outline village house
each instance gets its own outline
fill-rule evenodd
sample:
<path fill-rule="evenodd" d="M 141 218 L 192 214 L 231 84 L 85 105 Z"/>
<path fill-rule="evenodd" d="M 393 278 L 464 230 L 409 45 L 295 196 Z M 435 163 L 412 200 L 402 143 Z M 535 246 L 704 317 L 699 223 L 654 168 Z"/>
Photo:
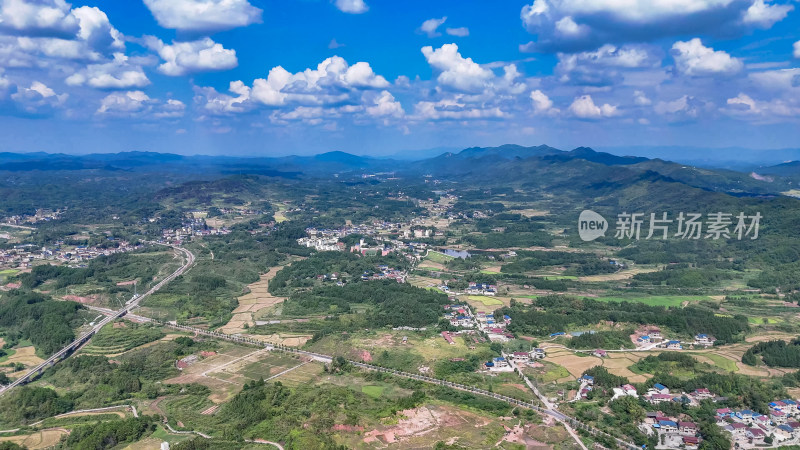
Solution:
<path fill-rule="evenodd" d="M 782 411 L 778 410 L 771 410 L 769 416 L 770 419 L 773 423 L 778 424 L 785 424 L 788 420 L 787 414 Z"/>
<path fill-rule="evenodd" d="M 602 358 L 606 358 L 608 356 L 606 351 L 601 349 L 597 349 L 591 354 L 594 356 Z"/>
<path fill-rule="evenodd" d="M 530 360 L 530 356 L 529 353 L 525 352 L 512 352 L 512 357 L 515 362 L 519 361 L 520 362 L 526 362 Z"/>
<path fill-rule="evenodd" d="M 665 386 L 663 384 L 657 383 L 651 388 L 655 391 L 660 394 L 669 394 L 669 389 Z"/>
<path fill-rule="evenodd" d="M 664 402 L 668 402 L 673 400 L 673 395 L 656 393 L 645 396 L 645 400 L 653 404 L 659 404 Z"/>
<path fill-rule="evenodd" d="M 745 436 L 752 441 L 753 444 L 763 444 L 765 439 L 766 435 L 765 431 L 759 428 L 747 428 L 746 431 Z"/>
<path fill-rule="evenodd" d="M 542 359 L 546 357 L 546 353 L 544 349 L 540 348 L 533 348 L 529 353 L 530 359 L 534 360 L 538 359 Z"/>
<path fill-rule="evenodd" d="M 783 424 L 776 427 L 771 431 L 774 437 L 778 442 L 782 442 L 794 438 L 795 430 L 790 426 L 786 424 Z"/>
<path fill-rule="evenodd" d="M 699 448 L 699 444 L 700 440 L 698 437 L 694 436 L 684 436 L 682 440 L 685 448 L 687 450 L 695 450 Z"/>
<path fill-rule="evenodd" d="M 510 365 L 508 361 L 503 357 L 495 357 L 490 361 L 486 363 L 487 369 L 493 372 L 513 372 L 513 368 Z"/>
<path fill-rule="evenodd" d="M 442 331 L 441 334 L 445 341 L 450 345 L 455 345 L 455 343 L 451 336 L 449 332 L 445 331 Z"/>
<path fill-rule="evenodd" d="M 677 423 L 671 420 L 660 420 L 657 427 L 664 433 L 674 433 L 678 431 L 678 427 Z"/>
<path fill-rule="evenodd" d="M 741 437 L 745 436 L 748 428 L 745 423 L 735 422 L 723 428 L 729 432 L 735 437 Z"/>
<path fill-rule="evenodd" d="M 622 385 L 620 389 L 621 389 L 624 395 L 632 396 L 634 397 L 638 397 L 638 395 L 637 391 L 635 387 L 629 384 L 624 384 L 626 385 Z"/>
<path fill-rule="evenodd" d="M 692 397 L 693 397 L 699 401 L 702 400 L 710 399 L 714 398 L 714 394 L 711 393 L 709 389 L 705 388 L 698 388 L 692 393 Z"/>
<path fill-rule="evenodd" d="M 669 349 L 673 349 L 678 350 L 682 349 L 681 341 L 675 340 L 671 340 L 666 343 L 666 348 Z"/>
<path fill-rule="evenodd" d="M 695 340 L 694 344 L 697 345 L 706 347 L 713 346 L 716 339 L 712 336 L 705 334 L 698 334 L 695 336 Z"/>
<path fill-rule="evenodd" d="M 678 422 L 678 426 L 680 433 L 687 435 L 695 435 L 697 431 L 697 426 L 695 423 L 687 421 Z"/>
<path fill-rule="evenodd" d="M 647 333 L 651 341 L 661 341 L 663 338 L 660 329 L 656 328 L 651 328 Z"/>

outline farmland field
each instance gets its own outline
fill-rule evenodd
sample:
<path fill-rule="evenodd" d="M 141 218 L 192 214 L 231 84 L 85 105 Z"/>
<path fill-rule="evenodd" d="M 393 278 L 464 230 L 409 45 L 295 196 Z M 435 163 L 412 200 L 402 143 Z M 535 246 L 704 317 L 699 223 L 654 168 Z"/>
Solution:
<path fill-rule="evenodd" d="M 680 306 L 685 302 L 696 302 L 706 300 L 712 300 L 711 297 L 705 296 L 657 296 L 635 297 L 608 297 L 604 296 L 602 297 L 593 298 L 593 300 L 604 302 L 617 302 L 642 303 L 651 306 L 658 306 L 673 307 Z"/>

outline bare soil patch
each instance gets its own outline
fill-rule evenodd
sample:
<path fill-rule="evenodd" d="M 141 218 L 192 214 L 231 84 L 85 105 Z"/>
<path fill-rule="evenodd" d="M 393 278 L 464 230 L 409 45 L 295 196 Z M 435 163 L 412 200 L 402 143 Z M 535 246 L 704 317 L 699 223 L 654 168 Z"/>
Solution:
<path fill-rule="evenodd" d="M 269 282 L 283 266 L 271 268 L 266 274 L 261 275 L 259 281 L 248 285 L 249 292 L 239 297 L 238 300 L 239 306 L 233 311 L 233 315 L 230 321 L 224 326 L 219 331 L 230 334 L 240 333 L 244 331 L 244 325 L 255 326 L 255 315 L 261 311 L 276 306 L 287 299 L 284 297 L 276 297 L 271 295 L 268 291 L 268 286 Z"/>

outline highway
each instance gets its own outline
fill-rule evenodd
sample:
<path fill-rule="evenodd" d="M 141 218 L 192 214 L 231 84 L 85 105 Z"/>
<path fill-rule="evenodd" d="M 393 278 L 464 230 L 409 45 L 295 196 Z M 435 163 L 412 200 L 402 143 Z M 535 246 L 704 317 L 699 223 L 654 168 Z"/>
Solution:
<path fill-rule="evenodd" d="M 85 343 L 96 333 L 107 324 L 125 315 L 130 311 L 138 306 L 140 301 L 156 292 L 162 287 L 189 269 L 195 263 L 195 256 L 189 251 L 181 247 L 170 245 L 173 249 L 182 254 L 185 263 L 178 269 L 155 285 L 145 293 L 131 298 L 122 308 L 107 316 L 99 322 L 90 330 L 83 334 L 41 363 L 8 385 L 0 389 L 1 396 L 15 387 L 28 382 L 40 374 L 48 367 L 69 356 L 76 350 Z"/>

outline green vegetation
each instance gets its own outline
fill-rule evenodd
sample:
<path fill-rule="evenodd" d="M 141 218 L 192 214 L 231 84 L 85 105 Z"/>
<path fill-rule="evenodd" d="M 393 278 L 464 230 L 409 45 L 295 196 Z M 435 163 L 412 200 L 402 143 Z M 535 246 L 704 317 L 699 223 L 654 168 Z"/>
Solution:
<path fill-rule="evenodd" d="M 366 385 L 368 386 L 362 386 L 362 392 L 367 395 L 373 398 L 378 398 L 382 396 L 385 389 L 383 386 Z"/>
<path fill-rule="evenodd" d="M 357 425 L 368 417 L 375 419 L 392 415 L 399 409 L 413 408 L 426 397 L 424 393 L 416 392 L 410 396 L 399 400 L 390 400 L 377 396 L 364 394 L 345 387 L 333 386 L 303 386 L 296 389 L 290 389 L 278 382 L 268 384 L 261 381 L 248 383 L 230 402 L 224 405 L 215 417 L 223 438 L 238 440 L 242 438 L 258 438 L 284 442 L 286 448 L 299 450 L 334 446 L 330 430 L 336 424 Z"/>
<path fill-rule="evenodd" d="M 19 290 L 13 290 L 3 294 L 0 298 L 0 327 L 5 333 L 6 347 L 14 347 L 20 340 L 27 339 L 36 347 L 38 353 L 42 355 L 50 355 L 75 339 L 74 329 L 84 323 L 79 313 L 83 307 L 77 303 L 65 301 L 54 301 L 49 297 L 41 294 Z"/>
<path fill-rule="evenodd" d="M 688 306 L 684 308 L 668 308 L 635 303 L 600 302 L 589 298 L 580 299 L 561 296 L 543 296 L 532 300 L 531 306 L 517 304 L 513 307 L 502 308 L 499 313 L 507 314 L 513 318 L 509 328 L 512 332 L 540 336 L 563 331 L 572 326 L 584 327 L 606 321 L 644 325 L 650 324 L 667 327 L 677 333 L 686 336 L 693 336 L 698 333 L 707 333 L 716 337 L 718 343 L 733 342 L 740 340 L 749 329 L 748 318 L 740 314 L 731 317 L 718 314 L 712 309 L 702 306 Z"/>
<path fill-rule="evenodd" d="M 563 266 L 569 267 L 564 274 L 576 276 L 592 275 L 604 273 L 612 273 L 618 270 L 619 266 L 611 264 L 608 260 L 604 260 L 599 258 L 593 254 L 584 253 L 555 251 L 551 252 L 539 251 L 518 251 L 518 258 L 511 262 L 502 266 L 501 272 L 506 273 L 523 273 L 541 269 L 546 267 Z"/>
<path fill-rule="evenodd" d="M 622 330 L 620 331 L 602 331 L 591 333 L 584 333 L 569 340 L 568 345 L 570 348 L 581 349 L 610 349 L 635 348 L 630 338 L 633 330 Z"/>
<path fill-rule="evenodd" d="M 110 449 L 122 444 L 136 441 L 155 430 L 156 417 L 143 416 L 138 418 L 131 418 L 75 427 L 71 431 L 64 444 L 66 448 L 78 450 L 95 450 Z"/>
<path fill-rule="evenodd" d="M 55 289 L 61 289 L 70 286 L 86 284 L 102 287 L 111 292 L 124 291 L 132 291 L 132 286 L 116 286 L 117 281 L 137 280 L 140 284 L 145 284 L 153 279 L 160 267 L 173 259 L 171 254 L 163 252 L 163 247 L 151 247 L 136 252 L 115 254 L 96 258 L 89 262 L 88 267 L 84 268 L 72 268 L 65 266 L 58 266 L 47 264 L 35 266 L 30 273 L 25 273 L 18 276 L 24 288 L 31 289 L 38 287 L 49 281 L 48 288 Z"/>
<path fill-rule="evenodd" d="M 242 294 L 244 287 L 259 280 L 259 275 L 284 261 L 288 253 L 303 253 L 305 249 L 298 247 L 295 240 L 304 235 L 303 228 L 286 221 L 269 234 L 252 234 L 246 230 L 237 231 L 226 235 L 204 237 L 204 246 L 193 248 L 199 259 L 188 275 L 178 277 L 159 291 L 143 301 L 143 305 L 155 309 L 162 318 L 185 320 L 202 317 L 212 327 L 223 325 L 230 319 L 232 310 L 238 305 L 237 297 Z M 209 257 L 213 252 L 214 258 Z"/>
<path fill-rule="evenodd" d="M 74 403 L 68 398 L 59 396 L 55 390 L 41 387 L 23 386 L 12 391 L 7 395 L 0 397 L 0 422 L 9 426 L 33 422 L 40 419 L 67 412 L 73 409 Z"/>
<path fill-rule="evenodd" d="M 787 344 L 784 340 L 775 340 L 757 343 L 746 352 L 742 357 L 742 362 L 749 365 L 754 366 L 758 365 L 762 363 L 770 367 L 800 368 L 800 339 L 796 338 Z"/>
<path fill-rule="evenodd" d="M 289 296 L 298 289 L 315 287 L 321 284 L 317 280 L 317 276 L 324 275 L 337 274 L 337 280 L 344 282 L 359 282 L 362 274 L 366 273 L 371 274 L 375 272 L 378 265 L 386 265 L 401 270 L 408 267 L 408 261 L 398 255 L 376 256 L 363 256 L 354 253 L 340 252 L 319 252 L 304 260 L 294 262 L 280 270 L 270 282 L 268 291 L 275 296 Z"/>
<path fill-rule="evenodd" d="M 684 296 L 678 295 L 674 296 L 664 295 L 641 295 L 633 297 L 603 296 L 594 298 L 592 298 L 593 300 L 603 302 L 612 302 L 621 303 L 623 302 L 640 303 L 652 306 L 677 307 L 681 306 L 685 302 L 696 302 L 709 300 L 709 297 L 703 296 Z"/>
<path fill-rule="evenodd" d="M 118 365 L 101 356 L 81 355 L 67 359 L 50 368 L 43 375 L 41 379 L 56 389 L 33 386 L 23 386 L 0 398 L 0 422 L 11 425 L 27 423 L 76 409 L 83 409 L 101 407 L 138 395 L 153 399 L 159 396 L 187 389 L 209 394 L 206 386 L 174 386 L 161 384 L 162 380 L 178 374 L 174 364 L 177 359 L 201 350 L 215 348 L 215 342 L 198 343 L 189 338 L 182 337 L 168 342 L 163 342 L 153 346 L 133 350 L 118 358 Z"/>
<path fill-rule="evenodd" d="M 92 338 L 91 345 L 91 349 L 92 353 L 103 352 L 110 354 L 117 353 L 121 353 L 159 339 L 165 336 L 161 329 L 152 325 L 141 325 L 135 323 L 119 321 L 108 325 L 102 329 Z"/>
<path fill-rule="evenodd" d="M 393 281 L 371 281 L 365 282 L 349 283 L 343 287 L 331 286 L 318 287 L 306 292 L 300 292 L 293 295 L 284 303 L 283 314 L 289 316 L 304 316 L 312 314 L 342 314 L 351 312 L 352 305 L 370 304 L 374 309 L 366 313 L 368 323 L 375 327 L 381 327 L 386 325 L 419 327 L 437 323 L 442 313 L 442 306 L 448 302 L 446 295 L 432 291 Z M 414 310 L 414 314 L 407 313 Z"/>

